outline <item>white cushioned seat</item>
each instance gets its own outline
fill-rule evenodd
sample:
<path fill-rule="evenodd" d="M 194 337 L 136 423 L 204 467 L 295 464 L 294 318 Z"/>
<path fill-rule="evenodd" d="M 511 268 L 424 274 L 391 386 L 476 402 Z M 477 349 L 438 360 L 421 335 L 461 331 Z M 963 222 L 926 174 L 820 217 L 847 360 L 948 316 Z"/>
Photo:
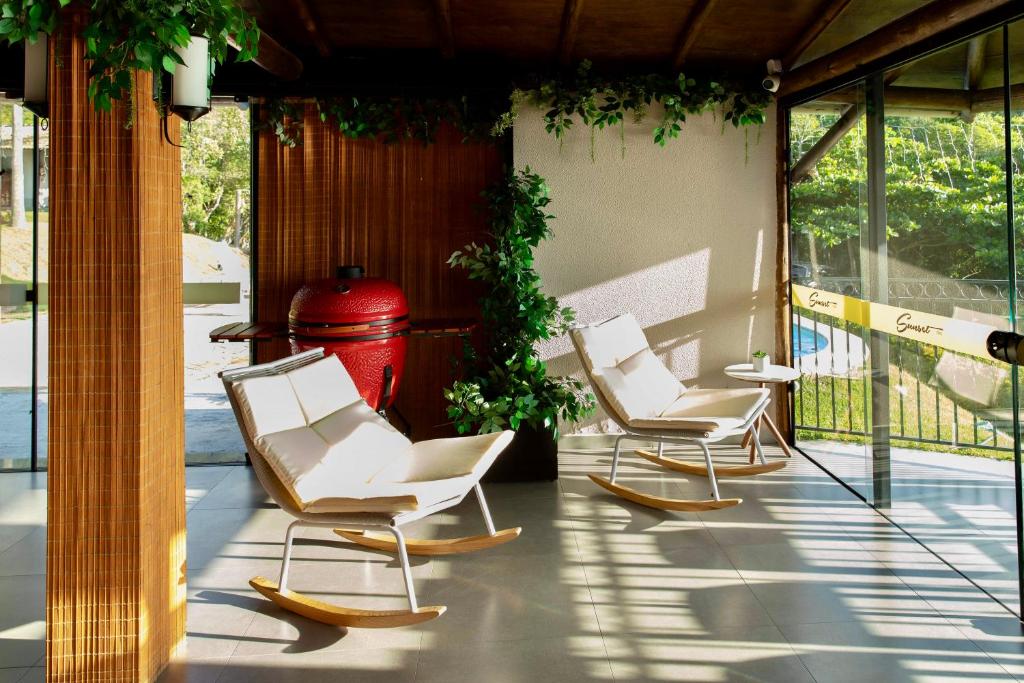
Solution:
<path fill-rule="evenodd" d="M 360 401 L 361 397 L 353 381 L 338 357 L 332 354 L 320 360 L 290 371 L 286 375 L 308 423 L 314 423 L 344 407 Z"/>
<path fill-rule="evenodd" d="M 234 383 L 233 390 L 255 447 L 283 487 L 305 512 L 399 512 L 437 504 L 466 495 L 513 438 L 512 432 L 424 441 L 414 444 L 363 401 L 350 377 L 337 357 L 331 356 L 280 375 L 250 378 Z"/>
<path fill-rule="evenodd" d="M 658 416 L 654 417 L 632 419 L 628 421 L 629 426 L 641 429 L 679 429 L 711 432 L 736 430 L 746 423 L 769 397 L 769 390 L 757 388 L 739 388 L 735 389 L 690 389 L 680 396 Z"/>
<path fill-rule="evenodd" d="M 266 434 L 307 426 L 305 416 L 286 376 L 253 377 L 235 385 L 235 393 L 246 428 L 254 441 Z"/>
<path fill-rule="evenodd" d="M 388 481 L 399 482 L 422 482 L 454 477 L 469 476 L 479 479 L 489 468 L 497 457 L 512 440 L 513 432 L 500 432 L 473 436 L 433 439 L 412 444 L 408 452 L 410 457 L 395 461 L 374 478 L 374 482 Z"/>

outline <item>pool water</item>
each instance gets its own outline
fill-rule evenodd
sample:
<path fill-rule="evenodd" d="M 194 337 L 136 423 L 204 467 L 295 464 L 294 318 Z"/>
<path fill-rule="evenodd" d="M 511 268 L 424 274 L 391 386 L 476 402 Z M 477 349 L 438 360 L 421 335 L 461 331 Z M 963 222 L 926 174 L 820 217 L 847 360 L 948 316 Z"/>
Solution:
<path fill-rule="evenodd" d="M 825 350 L 829 345 L 827 337 L 809 328 L 793 323 L 792 335 L 794 350 L 794 357 L 798 358 L 803 356 L 812 355 L 817 352 Z"/>

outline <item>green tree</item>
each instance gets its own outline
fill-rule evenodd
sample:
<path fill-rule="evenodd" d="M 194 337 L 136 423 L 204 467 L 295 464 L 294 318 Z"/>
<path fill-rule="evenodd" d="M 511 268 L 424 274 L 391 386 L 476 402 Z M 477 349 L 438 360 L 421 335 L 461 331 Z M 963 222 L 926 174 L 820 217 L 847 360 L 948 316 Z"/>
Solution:
<path fill-rule="evenodd" d="M 886 200 L 889 253 L 897 269 L 899 263 L 912 264 L 915 268 L 954 278 L 1006 279 L 1006 202 L 1003 116 L 984 112 L 968 123 L 956 118 L 891 117 L 886 120 Z M 798 257 L 819 261 L 834 274 L 856 275 L 861 226 L 866 219 L 864 125 L 862 120 L 819 161 L 813 177 L 792 187 L 792 220 Z M 838 118 L 834 115 L 794 114 L 791 135 L 794 161 L 800 158 Z M 1015 116 L 1010 125 L 1014 138 L 1014 181 L 1016 196 L 1024 196 L 1024 152 L 1021 147 L 1024 116 Z M 1018 249 L 1024 248 L 1024 235 L 1019 236 Z"/>
<path fill-rule="evenodd" d="M 240 210 L 243 227 L 249 224 L 250 141 L 248 113 L 233 107 L 215 107 L 212 112 L 182 131 L 182 161 L 183 228 L 185 232 L 201 235 L 213 240 L 234 242 L 236 208 Z M 236 201 L 241 198 L 241 207 L 236 207 Z"/>

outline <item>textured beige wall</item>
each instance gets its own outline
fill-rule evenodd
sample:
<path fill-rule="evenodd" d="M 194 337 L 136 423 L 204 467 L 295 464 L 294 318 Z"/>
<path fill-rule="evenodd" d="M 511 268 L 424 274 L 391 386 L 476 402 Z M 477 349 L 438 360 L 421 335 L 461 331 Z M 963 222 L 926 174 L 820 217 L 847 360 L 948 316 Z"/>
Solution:
<path fill-rule="evenodd" d="M 746 360 L 754 349 L 774 350 L 773 285 L 775 277 L 776 223 L 774 109 L 760 131 L 725 128 L 709 114 L 687 121 L 681 137 L 661 149 L 651 141 L 652 114 L 647 123 L 626 126 L 624 159 L 618 129 L 597 132 L 595 143 L 596 162 L 591 161 L 589 132 L 581 128 L 572 132 L 562 145 L 544 130 L 540 111 L 522 111 L 514 128 L 514 156 L 517 169 L 528 166 L 546 178 L 551 188 L 554 237 L 539 248 L 536 266 L 544 279 L 546 292 L 575 308 L 581 323 L 599 320 L 631 310 L 643 326 L 654 350 L 686 385 L 711 387 L 739 384 L 722 376 L 723 366 Z M 568 338 L 547 343 L 541 350 L 555 374 L 582 373 Z M 600 414 L 578 431 L 592 432 L 612 429 Z"/>

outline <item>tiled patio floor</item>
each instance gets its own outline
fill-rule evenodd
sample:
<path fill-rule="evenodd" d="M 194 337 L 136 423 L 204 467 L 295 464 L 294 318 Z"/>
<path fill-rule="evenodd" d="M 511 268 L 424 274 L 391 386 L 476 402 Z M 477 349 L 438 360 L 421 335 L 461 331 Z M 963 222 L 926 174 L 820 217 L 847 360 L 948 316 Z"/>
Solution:
<path fill-rule="evenodd" d="M 753 479 L 722 481 L 723 494 L 745 498 L 737 508 L 704 514 L 659 513 L 614 498 L 589 482 L 584 473 L 608 467 L 608 451 L 563 451 L 559 483 L 487 486 L 492 511 L 499 526 L 523 525 L 523 537 L 511 544 L 473 555 L 413 559 L 420 604 L 447 604 L 449 612 L 423 626 L 392 630 L 339 630 L 283 613 L 249 589 L 247 579 L 258 574 L 274 577 L 288 517 L 267 502 L 250 470 L 236 466 L 188 469 L 189 575 L 188 657 L 170 667 L 162 681 L 482 681 L 500 683 L 507 681 L 995 681 L 1024 677 L 1024 641 L 1018 621 L 800 456 L 784 470 Z M 42 642 L 45 481 L 43 475 L 0 475 L 0 667 L 0 682 L 41 680 Z M 293 587 L 352 606 L 404 606 L 400 569 L 388 555 L 356 549 L 325 531 L 312 530 L 296 550 Z M 622 471 L 623 480 L 660 495 L 704 497 L 707 482 L 668 474 L 632 457 Z M 409 536 L 476 534 L 483 528 L 476 507 L 468 501 L 451 512 L 417 524 Z M 726 448 L 723 461 L 742 457 Z"/>

